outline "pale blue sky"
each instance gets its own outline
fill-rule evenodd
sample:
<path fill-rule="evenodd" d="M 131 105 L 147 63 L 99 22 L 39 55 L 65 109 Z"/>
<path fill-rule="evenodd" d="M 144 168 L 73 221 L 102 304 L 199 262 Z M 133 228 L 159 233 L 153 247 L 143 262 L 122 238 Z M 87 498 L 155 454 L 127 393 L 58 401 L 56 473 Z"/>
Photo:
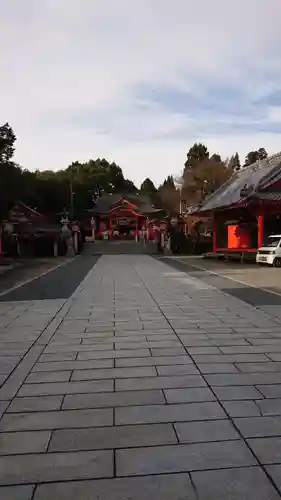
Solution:
<path fill-rule="evenodd" d="M 231 3 L 223 0 L 46 0 L 0 0 L 1 12 L 0 28 L 1 88 L 0 98 L 1 122 L 8 120 L 16 131 L 18 138 L 16 159 L 23 167 L 33 169 L 64 168 L 73 161 L 100 156 L 120 163 L 126 175 L 138 183 L 148 175 L 157 183 L 170 173 L 180 173 L 184 162 L 186 152 L 194 141 L 204 141 L 212 152 L 220 152 L 225 158 L 238 150 L 243 158 L 247 151 L 265 146 L 271 154 L 281 149 L 281 0 L 237 0 Z"/>

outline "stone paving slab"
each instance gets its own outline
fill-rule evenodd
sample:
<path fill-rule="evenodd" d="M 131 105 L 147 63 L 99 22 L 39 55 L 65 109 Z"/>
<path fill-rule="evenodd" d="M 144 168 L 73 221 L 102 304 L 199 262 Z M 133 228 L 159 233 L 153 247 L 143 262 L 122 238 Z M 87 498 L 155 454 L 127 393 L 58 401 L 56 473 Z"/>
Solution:
<path fill-rule="evenodd" d="M 242 468 L 199 472 L 195 472 L 191 474 L 198 496 L 202 500 L 223 500 L 227 499 L 236 500 L 278 500 L 280 497 L 262 470 L 256 467 Z"/>
<path fill-rule="evenodd" d="M 173 444 L 177 444 L 177 438 L 172 424 L 152 424 L 150 425 L 133 425 L 109 427 L 105 427 L 101 429 L 84 429 L 58 430 L 54 432 L 50 444 L 49 451 L 70 451 L 81 450 L 123 448 L 145 446 L 151 446 Z"/>
<path fill-rule="evenodd" d="M 219 441 L 221 442 L 199 443 L 186 445 L 166 446 L 144 448 L 136 448 L 116 451 L 116 458 L 117 476 L 124 476 L 145 475 L 161 473 L 169 473 L 200 470 L 217 469 L 257 465 L 256 460 L 247 447 L 242 441 Z"/>
<path fill-rule="evenodd" d="M 37 453 L 46 451 L 51 437 L 51 433 L 46 431 L 40 432 L 22 432 L 18 433 L 14 432 L 8 433 L 10 432 L 0 433 L 0 455 L 8 455 L 32 453 Z"/>
<path fill-rule="evenodd" d="M 0 375 L 3 379 L 0 391 L 0 499 L 11 500 L 78 500 L 250 500 L 275 500 L 281 497 L 281 391 L 280 322 L 277 310 L 258 309 L 234 296 L 227 295 L 215 287 L 149 256 L 148 255 L 103 255 L 70 298 L 0 303 Z"/>
<path fill-rule="evenodd" d="M 1 500 L 2 498 L 6 500 L 32 500 L 33 494 L 35 487 L 34 485 L 27 485 L 25 486 L 16 486 L 0 487 L 0 496 Z"/>
<path fill-rule="evenodd" d="M 57 481 L 67 481 L 73 479 L 86 479 L 106 477 L 113 477 L 113 451 L 89 451 L 73 453 L 49 453 L 22 455 L 4 456 L 0 457 L 0 485 L 24 484 Z"/>
<path fill-rule="evenodd" d="M 76 500 L 80 499 L 91 500 L 157 500 L 197 500 L 197 499 L 189 474 L 176 474 L 174 475 L 157 475 L 149 477 L 125 478 L 108 480 L 61 483 L 54 483 L 51 485 L 40 485 L 35 494 L 34 500 L 52 500 L 56 499 L 65 500 Z M 273 497 L 268 500 L 275 500 Z"/>

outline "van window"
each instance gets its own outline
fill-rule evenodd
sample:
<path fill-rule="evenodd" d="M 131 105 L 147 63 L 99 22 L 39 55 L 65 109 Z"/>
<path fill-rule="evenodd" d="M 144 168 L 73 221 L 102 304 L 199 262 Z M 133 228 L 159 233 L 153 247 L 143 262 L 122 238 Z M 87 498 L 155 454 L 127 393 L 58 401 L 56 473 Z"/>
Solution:
<path fill-rule="evenodd" d="M 269 247 L 277 247 L 279 244 L 281 240 L 281 238 L 279 237 L 270 237 L 267 242 L 264 246 Z"/>

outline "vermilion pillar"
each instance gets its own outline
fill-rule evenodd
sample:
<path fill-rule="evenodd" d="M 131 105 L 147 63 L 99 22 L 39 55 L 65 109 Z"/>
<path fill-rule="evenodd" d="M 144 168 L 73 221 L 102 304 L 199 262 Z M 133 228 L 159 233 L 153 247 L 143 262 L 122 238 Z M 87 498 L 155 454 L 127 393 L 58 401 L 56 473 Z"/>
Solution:
<path fill-rule="evenodd" d="M 259 215 L 258 218 L 258 248 L 262 247 L 263 246 L 264 238 L 264 217 L 263 215 Z"/>
<path fill-rule="evenodd" d="M 148 230 L 147 219 L 145 216 L 143 220 L 144 234 L 143 236 L 145 244 L 147 243 L 148 237 Z"/>
<path fill-rule="evenodd" d="M 109 239 L 112 240 L 113 238 L 113 228 L 112 223 L 112 219 L 110 216 L 109 221 Z"/>
<path fill-rule="evenodd" d="M 136 217 L 136 241 L 140 240 L 139 239 L 139 219 L 137 215 Z"/>
<path fill-rule="evenodd" d="M 217 249 L 217 224 L 215 218 L 213 220 L 213 253 L 216 253 Z"/>

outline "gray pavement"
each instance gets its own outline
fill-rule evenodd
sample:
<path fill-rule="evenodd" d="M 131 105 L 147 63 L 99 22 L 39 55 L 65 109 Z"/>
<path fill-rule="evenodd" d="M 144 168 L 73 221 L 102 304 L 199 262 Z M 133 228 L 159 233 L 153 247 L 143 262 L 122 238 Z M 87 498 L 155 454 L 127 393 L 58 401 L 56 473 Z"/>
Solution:
<path fill-rule="evenodd" d="M 98 256 L 90 254 L 88 247 L 85 254 L 76 256 L 74 260 L 64 262 L 55 269 L 43 275 L 36 278 L 20 287 L 0 296 L 0 302 L 9 302 L 28 301 L 39 300 L 66 299 L 70 297 L 85 276 L 97 261 Z M 16 282 L 11 284 L 12 287 L 17 284 Z M 56 259 L 53 259 L 54 265 L 56 264 Z M 10 287 L 5 283 L 6 289 Z M 5 290 L 4 285 L 3 288 L 1 291 Z M 15 270 L 15 276 L 17 273 Z"/>
<path fill-rule="evenodd" d="M 281 323 L 278 316 L 238 298 L 190 274 L 147 255 L 103 255 L 73 293 L 62 298 L 54 291 L 51 299 L 5 301 L 0 304 L 0 368 L 2 375 L 0 393 L 0 497 L 6 500 L 235 500 L 277 500 L 281 497 Z M 76 286 L 85 274 L 85 270 L 76 279 Z"/>
<path fill-rule="evenodd" d="M 273 317 L 281 322 L 281 273 L 279 269 L 266 267 L 260 268 L 254 264 L 250 265 L 237 263 L 227 263 L 219 261 L 206 260 L 198 257 L 177 257 L 157 256 L 162 260 L 174 268 L 206 283 L 228 294 L 252 305 Z"/>

